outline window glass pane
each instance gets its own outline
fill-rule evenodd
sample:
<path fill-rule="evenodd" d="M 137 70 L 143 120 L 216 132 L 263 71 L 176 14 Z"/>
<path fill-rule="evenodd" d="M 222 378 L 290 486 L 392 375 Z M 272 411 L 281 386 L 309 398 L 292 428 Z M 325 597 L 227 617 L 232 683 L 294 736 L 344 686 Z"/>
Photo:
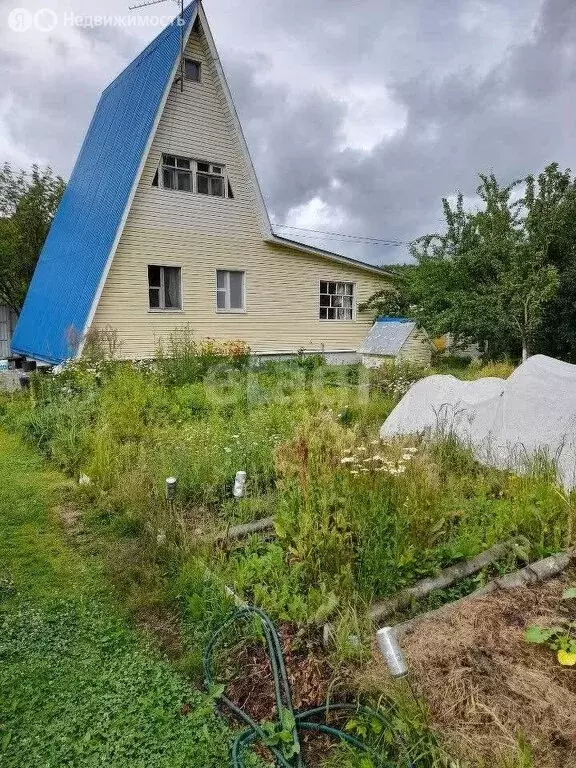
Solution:
<path fill-rule="evenodd" d="M 149 304 L 150 308 L 159 308 L 160 304 L 159 303 L 160 288 L 149 288 Z"/>
<path fill-rule="evenodd" d="M 170 267 L 164 267 L 164 285 L 165 299 L 164 304 L 165 308 L 180 308 L 181 304 L 180 297 L 180 268 Z"/>
<path fill-rule="evenodd" d="M 327 311 L 327 315 L 328 319 L 336 319 L 336 309 L 332 308 L 329 308 Z"/>
<path fill-rule="evenodd" d="M 197 192 L 203 194 L 208 194 L 208 177 L 200 174 L 197 174 Z"/>
<path fill-rule="evenodd" d="M 178 184 L 178 190 L 185 191 L 191 191 L 191 174 L 188 172 L 178 172 L 177 176 Z"/>
<path fill-rule="evenodd" d="M 328 310 L 326 308 L 322 307 L 320 309 L 320 319 L 327 319 L 327 314 Z"/>
<path fill-rule="evenodd" d="M 197 168 L 199 172 L 209 173 L 210 168 L 209 164 L 200 162 L 197 163 Z"/>
<path fill-rule="evenodd" d="M 347 308 L 351 308 L 352 306 L 352 297 L 348 296 L 347 296 L 343 298 L 343 306 Z"/>
<path fill-rule="evenodd" d="M 326 294 L 328 291 L 327 286 L 327 282 L 323 281 L 321 281 L 320 284 L 320 293 L 322 293 Z"/>
<path fill-rule="evenodd" d="M 222 172 L 222 171 L 221 167 L 212 165 L 212 173 L 217 174 L 221 174 Z"/>
<path fill-rule="evenodd" d="M 220 309 L 226 309 L 226 292 L 223 290 L 217 290 L 217 308 Z"/>
<path fill-rule="evenodd" d="M 335 294 L 336 292 L 336 284 L 332 282 L 329 282 L 328 285 L 328 293 L 331 294 Z"/>
<path fill-rule="evenodd" d="M 148 281 L 150 287 L 160 287 L 160 266 L 150 265 L 148 267 Z"/>
<path fill-rule="evenodd" d="M 185 159 L 181 158 L 177 158 L 176 163 L 177 167 L 183 169 L 189 169 L 190 167 L 190 160 Z"/>
<path fill-rule="evenodd" d="M 194 60 L 186 58 L 184 62 L 184 74 L 186 79 L 192 80 L 198 82 L 200 79 L 200 63 Z"/>
<path fill-rule="evenodd" d="M 222 270 L 217 270 L 217 289 L 226 289 L 226 278 L 227 272 Z"/>
<path fill-rule="evenodd" d="M 352 309 L 345 309 L 344 312 L 344 319 L 348 320 L 352 320 Z"/>
<path fill-rule="evenodd" d="M 330 304 L 330 297 L 326 295 L 321 295 L 320 298 L 320 306 L 329 306 Z"/>
<path fill-rule="evenodd" d="M 223 178 L 217 177 L 211 177 L 211 194 L 214 196 L 219 196 L 224 197 L 224 182 Z"/>
<path fill-rule="evenodd" d="M 233 271 L 229 273 L 230 275 L 230 309 L 243 309 L 243 284 L 244 272 Z"/>
<path fill-rule="evenodd" d="M 337 307 L 342 307 L 343 300 L 341 296 L 333 296 L 332 299 L 332 306 Z"/>
<path fill-rule="evenodd" d="M 165 168 L 163 171 L 163 185 L 165 188 L 172 189 L 174 188 L 173 177 L 173 171 Z"/>
<path fill-rule="evenodd" d="M 175 166 L 176 162 L 175 157 L 173 156 L 169 156 L 165 155 L 164 158 L 164 164 L 167 165 L 171 166 Z"/>
<path fill-rule="evenodd" d="M 353 284 L 351 283 L 346 283 L 346 295 L 352 296 L 353 294 Z"/>

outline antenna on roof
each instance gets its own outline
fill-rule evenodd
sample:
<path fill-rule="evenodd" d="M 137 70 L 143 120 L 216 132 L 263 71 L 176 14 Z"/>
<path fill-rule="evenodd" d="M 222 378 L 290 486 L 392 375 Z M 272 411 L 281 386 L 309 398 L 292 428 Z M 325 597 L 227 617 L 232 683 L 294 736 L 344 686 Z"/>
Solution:
<path fill-rule="evenodd" d="M 180 11 L 178 16 L 177 23 L 180 28 L 180 73 L 176 79 L 176 82 L 180 81 L 180 90 L 183 91 L 184 87 L 184 28 L 185 24 L 184 17 L 184 0 L 174 0 L 180 7 Z M 146 1 L 135 5 L 129 6 L 129 10 L 133 10 L 142 8 L 166 2 L 169 0 L 148 0 Z"/>

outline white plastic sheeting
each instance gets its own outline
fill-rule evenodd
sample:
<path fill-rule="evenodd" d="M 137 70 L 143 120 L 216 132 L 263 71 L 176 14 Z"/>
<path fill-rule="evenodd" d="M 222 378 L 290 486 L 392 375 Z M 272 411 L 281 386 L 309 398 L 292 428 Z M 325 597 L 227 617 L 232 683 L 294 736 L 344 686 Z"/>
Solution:
<path fill-rule="evenodd" d="M 471 381 L 462 381 L 452 376 L 433 375 L 415 383 L 385 421 L 380 432 L 382 438 L 405 434 L 451 431 L 464 443 L 472 447 L 478 460 L 483 463 L 522 472 L 536 456 L 545 456 L 556 462 L 560 482 L 567 488 L 576 487 L 576 366 L 540 354 L 525 361 L 508 379 L 488 378 Z"/>

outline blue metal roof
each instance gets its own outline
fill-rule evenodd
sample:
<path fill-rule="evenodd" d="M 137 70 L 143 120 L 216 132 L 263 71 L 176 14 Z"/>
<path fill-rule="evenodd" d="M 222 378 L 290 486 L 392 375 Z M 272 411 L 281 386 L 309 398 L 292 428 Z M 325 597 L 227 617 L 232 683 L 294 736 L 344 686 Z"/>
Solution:
<path fill-rule="evenodd" d="M 181 27 L 173 22 L 103 91 L 70 179 L 40 256 L 12 341 L 12 351 L 53 363 L 58 363 L 72 356 L 75 351 L 70 344 L 71 331 L 79 336 L 83 332 L 129 199 L 164 93 L 180 51 Z M 184 16 L 187 30 L 196 9 L 195 0 L 185 8 Z"/>

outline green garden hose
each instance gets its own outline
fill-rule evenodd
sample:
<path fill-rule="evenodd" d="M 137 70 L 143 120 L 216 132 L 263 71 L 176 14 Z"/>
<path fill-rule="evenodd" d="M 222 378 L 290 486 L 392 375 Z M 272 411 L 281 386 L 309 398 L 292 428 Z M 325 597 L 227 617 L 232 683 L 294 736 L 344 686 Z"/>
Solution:
<path fill-rule="evenodd" d="M 204 657 L 204 669 L 206 686 L 214 691 L 215 685 L 212 675 L 212 657 L 215 646 L 221 637 L 232 624 L 245 617 L 256 617 L 260 620 L 266 641 L 271 664 L 277 710 L 279 719 L 283 713 L 289 712 L 287 720 L 291 725 L 292 742 L 290 752 L 294 756 L 286 757 L 286 750 L 282 751 L 279 744 L 270 745 L 270 735 L 242 709 L 236 705 L 222 693 L 218 697 L 238 718 L 247 724 L 248 728 L 240 733 L 233 742 L 231 764 L 232 768 L 244 768 L 243 754 L 248 747 L 257 741 L 265 744 L 272 753 L 278 768 L 305 768 L 300 749 L 300 731 L 314 731 L 327 734 L 347 743 L 370 755 L 378 765 L 382 765 L 381 759 L 364 743 L 350 734 L 326 724 L 311 721 L 312 718 L 336 712 L 349 712 L 353 714 L 367 715 L 380 721 L 384 728 L 392 727 L 381 714 L 369 708 L 350 704 L 327 703 L 305 711 L 295 712 L 292 706 L 290 688 L 278 634 L 270 618 L 261 610 L 251 605 L 239 609 L 214 633 L 205 650 Z M 411 766 L 411 762 L 405 762 L 404 766 Z"/>

